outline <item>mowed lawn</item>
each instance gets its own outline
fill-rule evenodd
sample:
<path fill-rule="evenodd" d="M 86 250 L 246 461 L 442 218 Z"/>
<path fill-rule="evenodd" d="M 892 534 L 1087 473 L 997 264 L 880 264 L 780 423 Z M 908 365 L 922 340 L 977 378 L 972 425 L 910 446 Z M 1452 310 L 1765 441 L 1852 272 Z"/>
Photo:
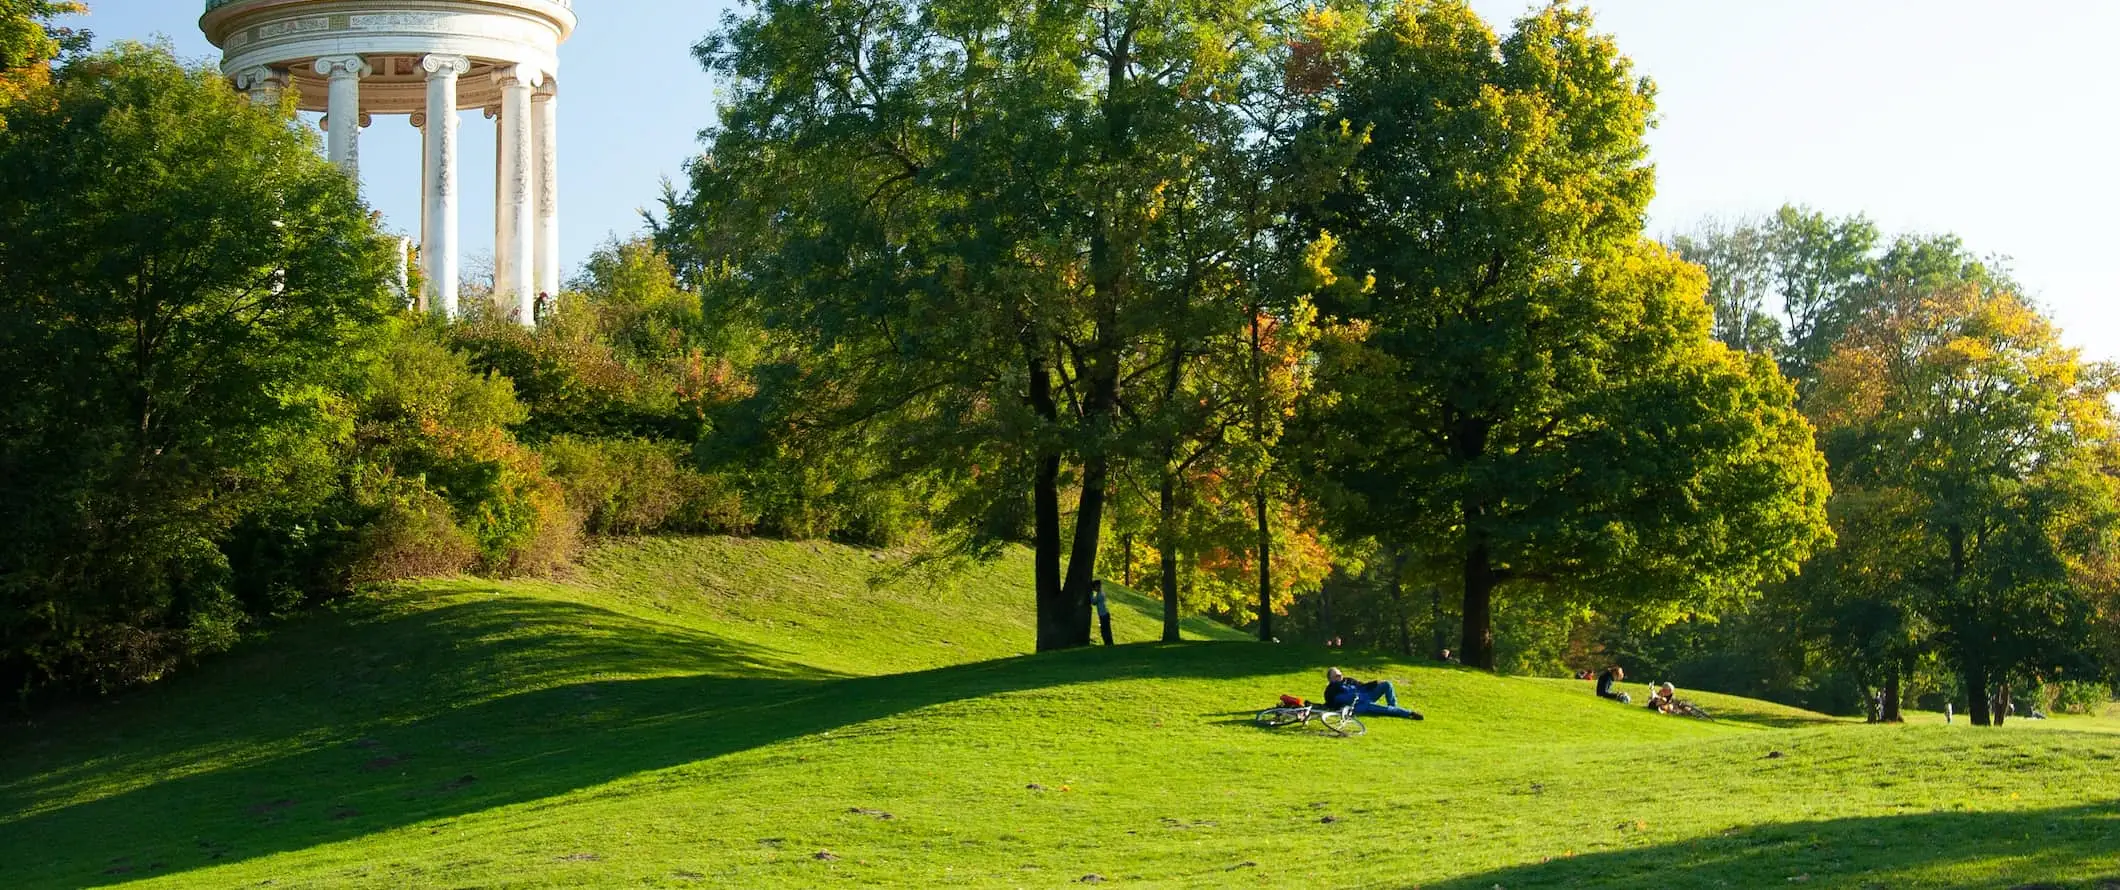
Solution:
<path fill-rule="evenodd" d="M 1359 653 L 1256 643 L 1204 621 L 1188 626 L 1197 643 L 1157 644 L 1157 603 L 1125 593 L 1116 598 L 1121 646 L 1033 656 L 1028 561 L 1019 556 L 949 577 L 901 573 L 894 557 L 827 545 L 702 539 L 607 544 L 566 582 L 437 581 L 373 592 L 149 691 L 8 728 L 0 747 L 0 887 L 484 887 L 1059 886 L 1065 884 L 1336 887 L 2120 887 L 2120 736 L 2106 719 L 2059 719 L 1986 731 L 1934 722 L 1877 728 L 1740 699 L 1694 694 L 1719 720 L 1671 718 L 1595 700 L 1584 682 L 1503 678 Z M 1331 662 L 1360 677 L 1392 677 L 1426 722 L 1374 718 L 1361 738 L 1252 726 L 1249 715 L 1283 692 L 1316 697 Z"/>

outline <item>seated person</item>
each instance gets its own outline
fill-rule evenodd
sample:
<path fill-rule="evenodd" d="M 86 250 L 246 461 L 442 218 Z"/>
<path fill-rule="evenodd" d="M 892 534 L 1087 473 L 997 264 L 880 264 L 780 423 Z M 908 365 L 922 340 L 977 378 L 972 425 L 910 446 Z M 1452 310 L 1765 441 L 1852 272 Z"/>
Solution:
<path fill-rule="evenodd" d="M 1631 698 L 1627 693 L 1617 691 L 1614 687 L 1616 683 L 1624 679 L 1625 675 L 1623 668 L 1615 665 L 1600 673 L 1597 678 L 1596 695 L 1602 698 L 1614 700 L 1624 703 L 1631 703 Z"/>
<path fill-rule="evenodd" d="M 1323 702 L 1329 707 L 1342 707 L 1352 704 L 1357 715 L 1381 715 L 1403 717 L 1417 720 L 1424 719 L 1420 713 L 1398 706 L 1394 686 L 1390 681 L 1361 682 L 1347 677 L 1335 666 L 1327 670 L 1328 683 Z M 1385 704 L 1376 704 L 1380 698 Z"/>
<path fill-rule="evenodd" d="M 1666 714 L 1674 713 L 1676 709 L 1675 689 L 1672 683 L 1665 682 L 1658 685 L 1652 686 L 1652 693 L 1649 698 L 1646 706 L 1650 709 Z"/>

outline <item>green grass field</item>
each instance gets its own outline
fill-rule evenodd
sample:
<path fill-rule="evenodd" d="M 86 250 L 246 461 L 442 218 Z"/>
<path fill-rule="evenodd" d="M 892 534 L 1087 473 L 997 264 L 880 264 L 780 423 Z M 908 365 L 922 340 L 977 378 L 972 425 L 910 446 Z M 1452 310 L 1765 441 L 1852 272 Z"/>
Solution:
<path fill-rule="evenodd" d="M 1982 731 L 1930 721 L 1876 728 L 1741 699 L 1694 694 L 1719 720 L 1674 719 L 1593 699 L 1586 683 L 1508 678 L 1307 647 L 1257 644 L 1207 622 L 1188 627 L 1196 641 L 1032 655 L 1027 560 L 1019 557 L 945 580 L 914 576 L 872 585 L 888 558 L 827 544 L 658 539 L 603 547 L 566 583 L 429 582 L 366 595 L 146 692 L 9 728 L 0 746 L 0 887 L 465 887 L 1055 886 L 1080 882 L 1176 886 L 1589 887 L 2120 887 L 2120 742 L 2109 719 L 2059 719 Z M 1283 692 L 1315 697 L 1333 661 L 1360 677 L 1393 677 L 1426 722 L 1374 718 L 1359 739 L 1253 726 L 1249 716 Z M 1129 594 L 1115 597 L 1121 643 L 1155 638 L 1157 604 Z"/>

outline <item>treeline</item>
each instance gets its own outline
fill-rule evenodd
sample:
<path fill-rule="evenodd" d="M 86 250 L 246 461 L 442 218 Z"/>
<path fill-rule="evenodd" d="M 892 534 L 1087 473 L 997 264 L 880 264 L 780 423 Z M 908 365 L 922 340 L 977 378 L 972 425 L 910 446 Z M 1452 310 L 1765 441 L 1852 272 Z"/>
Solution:
<path fill-rule="evenodd" d="M 1654 180 L 1644 141 L 1655 90 L 1579 8 L 1535 9 L 1499 36 L 1459 1 L 1043 5 L 904 1 L 758 8 L 697 47 L 730 92 L 685 194 L 671 196 L 656 239 L 715 310 L 759 319 L 793 367 L 779 378 L 814 428 L 856 435 L 896 478 L 927 480 L 936 524 L 969 550 L 1028 539 L 1036 554 L 1041 649 L 1088 640 L 1087 582 L 1111 574 L 1159 587 L 1169 611 L 1201 607 L 1274 636 L 1457 651 L 1467 664 L 1543 672 L 1617 661 L 1651 674 L 1847 711 L 1870 700 L 1887 720 L 1910 695 L 1956 696 L 1981 724 L 2019 688 L 2089 696 L 2115 662 L 2094 657 L 2113 610 L 2103 570 L 2112 487 L 2107 368 L 2083 363 L 2006 278 L 1947 237 L 1882 241 L 1872 225 L 1799 211 L 1658 243 L 1642 231 Z"/>
<path fill-rule="evenodd" d="M 891 544 L 916 522 L 900 498 L 834 474 L 836 455 L 805 449 L 761 411 L 750 375 L 753 331 L 710 321 L 654 249 L 636 242 L 601 249 L 535 330 L 485 313 L 447 322 L 410 313 L 395 280 L 395 241 L 379 233 L 348 179 L 319 158 L 315 138 L 280 109 L 255 107 L 213 71 L 183 67 L 162 47 L 123 45 L 104 53 L 78 52 L 61 67 L 10 63 L 12 96 L 0 111 L 0 468 L 0 677 L 14 706 L 152 681 L 188 661 L 228 648 L 248 630 L 375 581 L 449 573 L 534 574 L 566 565 L 585 535 L 699 532 L 834 537 L 865 544 Z"/>
<path fill-rule="evenodd" d="M 863 438 L 893 477 L 926 482 L 936 526 L 969 551 L 1028 539 L 1035 553 L 1040 649 L 1089 640 L 1088 582 L 1101 575 L 1138 579 L 1164 592 L 1168 639 L 1181 605 L 1212 610 L 1271 636 L 1297 594 L 1361 560 L 1447 588 L 1466 663 L 1496 666 L 1495 618 L 1530 609 L 1640 610 L 1666 619 L 1733 608 L 1789 575 L 1828 539 L 1826 473 L 1791 387 L 1771 360 L 1715 341 L 1700 271 L 1642 233 L 1654 179 L 1642 137 L 1653 115 L 1653 89 L 1581 10 L 1557 4 L 1526 15 L 1500 37 L 1461 2 L 1052 4 L 890 0 L 859 4 L 763 5 L 697 47 L 729 96 L 684 194 L 671 196 L 656 239 L 715 313 L 756 317 L 791 363 L 776 380 L 812 427 Z"/>
<path fill-rule="evenodd" d="M 2120 653 L 2113 626 L 2111 370 L 2081 361 L 2002 273 L 1947 237 L 1883 240 L 1869 223 L 1794 210 L 1658 242 L 1644 234 L 1654 89 L 1579 8 L 1547 6 L 1499 35 L 1460 1 L 1055 4 L 880 1 L 760 5 L 697 47 L 727 96 L 702 154 L 643 239 L 599 250 L 534 329 L 481 313 L 448 322 L 411 314 L 369 213 L 283 109 L 258 108 L 162 50 L 134 46 L 23 69 L 0 124 L 0 483 L 0 679 L 23 700 L 148 681 L 269 621 L 378 580 L 460 572 L 530 574 L 562 567 L 589 534 L 720 533 L 816 537 L 971 557 L 1029 545 L 1041 650 L 1088 644 L 1090 581 L 1108 577 L 1160 593 L 1170 640 L 1183 613 L 1207 613 L 1274 638 L 1459 654 L 1469 665 L 1542 674 L 1617 661 L 1638 674 L 1839 710 L 1955 697 L 1981 721 L 2019 692 L 2098 700 Z"/>
<path fill-rule="evenodd" d="M 1511 670 L 1540 674 L 1616 662 L 1635 675 L 1896 722 L 1903 706 L 1955 707 L 1979 724 L 2032 710 L 2087 711 L 2108 703 L 2120 654 L 2120 591 L 2111 572 L 2116 464 L 2111 412 L 2114 368 L 2082 359 L 2001 267 L 1949 235 L 1883 237 L 1871 221 L 1786 206 L 1768 217 L 1702 225 L 1669 241 L 1675 251 L 1709 272 L 1715 336 L 1733 348 L 1770 358 L 1795 385 L 1829 467 L 1834 546 L 1815 552 L 1792 578 L 1762 586 L 1756 598 L 1717 613 L 1673 615 L 1621 607 L 1528 609 L 1502 621 L 1503 662 Z M 1414 652 L 1454 644 L 1455 605 L 1436 578 L 1399 571 L 1388 549 L 1347 565 L 1293 611 L 1304 632 Z"/>

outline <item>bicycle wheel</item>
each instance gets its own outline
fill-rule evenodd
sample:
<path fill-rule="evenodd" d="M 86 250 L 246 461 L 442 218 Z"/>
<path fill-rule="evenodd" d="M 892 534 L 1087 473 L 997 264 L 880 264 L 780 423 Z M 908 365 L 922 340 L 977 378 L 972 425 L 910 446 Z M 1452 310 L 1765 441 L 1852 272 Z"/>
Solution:
<path fill-rule="evenodd" d="M 1320 719 L 1326 728 L 1343 737 L 1357 736 L 1366 733 L 1366 727 L 1359 718 L 1350 713 L 1335 711 L 1323 713 Z"/>
<path fill-rule="evenodd" d="M 1255 716 L 1255 724 L 1265 727 L 1275 727 L 1288 725 L 1304 721 L 1307 717 L 1307 709 L 1280 707 L 1273 707 L 1258 712 Z"/>

